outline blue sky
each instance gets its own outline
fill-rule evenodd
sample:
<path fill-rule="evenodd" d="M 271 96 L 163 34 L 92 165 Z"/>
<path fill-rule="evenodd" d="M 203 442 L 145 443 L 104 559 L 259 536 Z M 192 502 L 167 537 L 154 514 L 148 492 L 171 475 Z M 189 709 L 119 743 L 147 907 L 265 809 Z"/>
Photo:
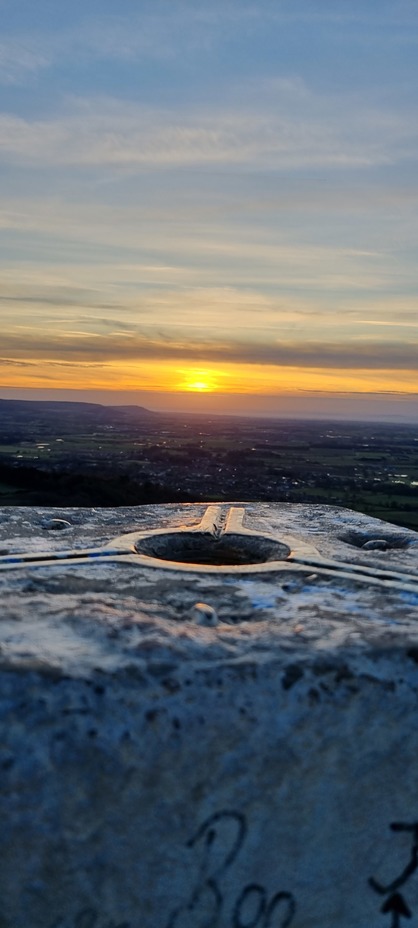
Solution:
<path fill-rule="evenodd" d="M 194 382 L 205 380 L 217 408 L 267 411 L 343 409 L 363 414 L 388 408 L 389 396 L 396 414 L 418 418 L 417 208 L 418 200 L 418 6 L 415 2 L 239 0 L 148 2 L 26 2 L 0 0 L 0 301 L 2 321 L 0 395 L 63 395 L 62 390 L 115 402 L 128 396 L 158 407 L 210 403 L 209 397 L 191 396 Z"/>

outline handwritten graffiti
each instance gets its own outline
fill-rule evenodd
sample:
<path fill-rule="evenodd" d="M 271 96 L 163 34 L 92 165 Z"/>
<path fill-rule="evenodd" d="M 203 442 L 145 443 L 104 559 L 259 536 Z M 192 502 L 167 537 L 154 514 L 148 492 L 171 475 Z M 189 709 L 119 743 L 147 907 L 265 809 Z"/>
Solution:
<path fill-rule="evenodd" d="M 281 928 L 286 928 L 290 925 L 296 910 L 296 906 L 292 894 L 285 892 L 278 892 L 267 904 L 267 896 L 264 887 L 257 884 L 248 884 L 243 890 L 237 901 L 234 909 L 232 922 L 233 928 L 254 928 L 259 925 L 263 928 L 270 928 L 276 923 L 276 925 L 280 924 Z M 252 897 L 255 898 L 256 909 L 252 919 L 243 921 L 244 911 Z M 282 910 L 281 915 L 286 917 L 279 923 L 272 921 L 279 912 L 279 906 Z"/>
<path fill-rule="evenodd" d="M 369 878 L 369 884 L 376 893 L 382 896 L 387 896 L 382 905 L 381 912 L 385 914 L 390 914 L 392 918 L 391 928 L 400 928 L 403 919 L 411 919 L 412 913 L 408 904 L 399 890 L 407 884 L 418 868 L 418 823 L 403 823 L 395 822 L 390 825 L 391 830 L 396 833 L 407 833 L 411 835 L 410 857 L 403 869 L 392 881 L 385 885 L 373 877 Z"/>
<path fill-rule="evenodd" d="M 195 834 L 187 841 L 186 846 L 199 852 L 199 867 L 198 876 L 188 900 L 171 912 L 166 928 L 182 928 L 186 924 L 193 924 L 193 928 L 217 928 L 222 915 L 225 924 L 225 910 L 228 906 L 223 887 L 223 879 L 234 863 L 243 846 L 248 830 L 246 819 L 243 815 L 234 811 L 223 810 L 211 816 L 202 823 Z M 233 904 L 230 924 L 231 928 L 288 928 L 293 920 L 296 910 L 296 904 L 293 895 L 287 892 L 278 892 L 269 901 L 265 887 L 255 883 L 251 883 L 243 887 Z"/>
<path fill-rule="evenodd" d="M 250 882 L 231 889 L 234 884 L 231 873 L 249 835 L 247 820 L 244 815 L 234 810 L 221 810 L 204 820 L 186 843 L 186 847 L 193 855 L 193 862 L 198 872 L 184 901 L 171 911 L 163 928 L 290 928 L 295 919 L 297 907 L 294 895 L 290 891 L 280 890 L 271 895 L 262 883 Z M 407 844 L 405 864 L 386 883 L 372 875 L 368 880 L 369 887 L 381 900 L 380 913 L 390 918 L 390 923 L 385 920 L 386 928 L 403 928 L 405 921 L 413 918 L 410 901 L 405 894 L 413 877 L 418 874 L 418 823 L 393 822 L 389 827 L 394 836 L 401 835 Z M 90 907 L 81 910 L 74 916 L 58 918 L 48 928 L 138 928 L 136 921 L 116 921 Z"/>

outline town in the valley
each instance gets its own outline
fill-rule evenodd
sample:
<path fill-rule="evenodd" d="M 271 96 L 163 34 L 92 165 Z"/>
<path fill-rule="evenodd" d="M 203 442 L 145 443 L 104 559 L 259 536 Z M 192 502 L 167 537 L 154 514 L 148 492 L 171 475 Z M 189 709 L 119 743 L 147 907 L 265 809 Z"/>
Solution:
<path fill-rule="evenodd" d="M 154 412 L 139 406 L 116 407 L 94 404 L 9 400 L 0 400 L 0 505 L 102 506 L 135 505 L 144 503 L 231 500 L 261 500 L 320 503 L 349 507 L 418 530 L 418 424 L 275 419 Z"/>

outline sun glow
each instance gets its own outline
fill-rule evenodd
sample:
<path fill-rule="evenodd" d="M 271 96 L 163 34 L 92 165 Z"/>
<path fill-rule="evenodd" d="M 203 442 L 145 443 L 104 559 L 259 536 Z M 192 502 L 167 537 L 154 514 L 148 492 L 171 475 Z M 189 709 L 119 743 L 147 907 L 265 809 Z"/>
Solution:
<path fill-rule="evenodd" d="M 179 386 L 179 390 L 190 392 L 203 392 L 208 393 L 216 391 L 218 387 L 217 381 L 213 372 L 208 370 L 198 370 L 195 369 L 187 371 L 181 371 L 185 378 Z"/>
<path fill-rule="evenodd" d="M 209 384 L 206 382 L 200 381 L 196 381 L 189 384 L 188 387 L 189 390 L 203 391 L 207 391 L 211 388 L 209 388 Z"/>
<path fill-rule="evenodd" d="M 143 361 L 139 369 L 137 360 L 125 359 L 99 363 L 63 360 L 60 356 L 45 359 L 32 356 L 27 349 L 13 364 L 0 358 L 0 385 L 13 388 L 78 389 L 81 382 L 84 390 L 139 391 L 183 395 L 180 402 L 198 404 L 200 397 L 207 405 L 213 396 L 213 403 L 223 395 L 242 395 L 242 407 L 245 411 L 248 396 L 258 395 L 279 396 L 310 393 L 314 391 L 353 393 L 387 393 L 392 391 L 416 396 L 416 370 L 319 368 L 222 363 L 205 368 L 181 366 L 162 360 Z"/>

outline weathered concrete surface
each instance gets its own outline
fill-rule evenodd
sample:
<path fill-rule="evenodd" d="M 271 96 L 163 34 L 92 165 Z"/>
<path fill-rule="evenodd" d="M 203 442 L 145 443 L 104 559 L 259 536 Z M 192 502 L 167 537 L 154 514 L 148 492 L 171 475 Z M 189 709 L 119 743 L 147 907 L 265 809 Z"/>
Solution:
<path fill-rule="evenodd" d="M 0 683 L 1 830 L 0 835 L 0 928 L 354 928 L 402 926 L 418 920 L 418 535 L 345 510 L 316 506 L 235 503 L 215 514 L 221 530 L 230 507 L 238 535 L 237 510 L 246 508 L 241 529 L 280 541 L 292 552 L 279 563 L 236 568 L 148 566 L 141 554 L 129 553 L 134 533 L 195 527 L 215 513 L 202 505 L 109 510 L 49 510 L 5 508 L 0 513 L 1 664 Z M 18 556 L 107 547 L 107 556 L 31 562 L 10 561 Z M 69 526 L 53 527 L 52 519 L 68 521 Z"/>

